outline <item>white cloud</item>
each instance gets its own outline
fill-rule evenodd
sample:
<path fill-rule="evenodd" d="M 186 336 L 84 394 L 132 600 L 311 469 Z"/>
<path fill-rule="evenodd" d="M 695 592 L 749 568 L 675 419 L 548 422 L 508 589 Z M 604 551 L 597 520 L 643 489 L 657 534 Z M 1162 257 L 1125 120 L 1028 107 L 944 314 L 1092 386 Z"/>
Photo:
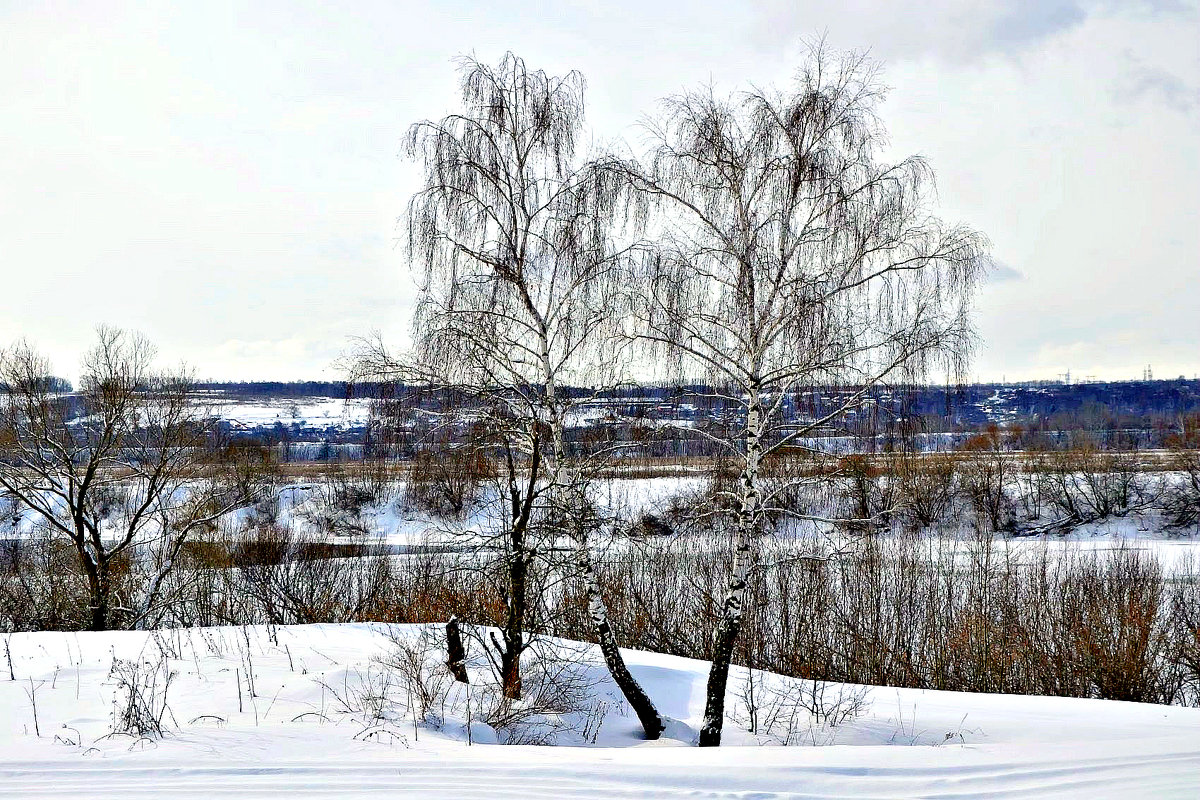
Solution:
<path fill-rule="evenodd" d="M 321 374 L 354 334 L 381 327 L 392 340 L 402 337 L 414 292 L 395 227 L 417 173 L 397 156 L 406 125 L 450 110 L 456 97 L 452 57 L 468 51 L 493 60 L 509 47 L 550 71 L 580 68 L 589 80 L 590 117 L 599 138 L 637 137 L 632 126 L 661 96 L 711 79 L 720 87 L 786 80 L 797 64 L 798 40 L 827 30 L 832 46 L 868 48 L 886 61 L 885 80 L 895 88 L 884 110 L 897 153 L 923 152 L 937 169 L 944 212 L 990 234 L 997 258 L 1024 277 L 1015 281 L 1000 269 L 984 289 L 977 316 L 986 343 L 977 368 L 983 376 L 1066 370 L 1078 341 L 1110 341 L 1095 353 L 1096 369 L 1155 361 L 1155 351 L 1193 362 L 1200 303 L 1194 284 L 1200 154 L 1195 146 L 1200 32 L 1194 3 L 942 0 L 927 4 L 821 0 L 740 5 L 701 0 L 694 3 L 353 3 L 339 7 L 260 3 L 181 6 L 94 4 L 7 5 L 0 13 L 5 45 L 0 53 L 0 248 L 6 303 L 0 322 L 0 344 L 24 335 L 40 342 L 69 373 L 98 321 L 141 329 L 157 340 L 166 359 L 187 358 L 203 376 L 299 378 Z M 1109 330 L 1136 331 L 1149 321 L 1163 333 L 1156 338 L 1103 339 Z"/>

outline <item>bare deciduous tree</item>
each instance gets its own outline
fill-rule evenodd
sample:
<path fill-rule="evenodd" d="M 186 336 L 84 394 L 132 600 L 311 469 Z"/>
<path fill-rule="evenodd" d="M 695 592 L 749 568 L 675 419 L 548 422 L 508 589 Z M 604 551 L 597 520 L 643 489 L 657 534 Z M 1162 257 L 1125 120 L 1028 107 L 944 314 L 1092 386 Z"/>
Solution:
<path fill-rule="evenodd" d="M 102 326 L 95 346 L 85 355 L 79 393 L 67 395 L 50 390 L 48 362 L 27 344 L 19 344 L 0 355 L 0 487 L 74 547 L 89 586 L 90 629 L 103 630 L 115 625 L 137 625 L 155 611 L 187 537 L 250 499 L 256 485 L 254 465 L 241 459 L 218 466 L 205 460 L 207 419 L 196 403 L 193 380 L 186 372 L 163 373 L 154 368 L 154 348 L 145 338 Z M 140 568 L 147 570 L 145 584 L 136 588 L 134 596 L 116 596 L 113 582 L 137 549 Z"/>
<path fill-rule="evenodd" d="M 1164 504 L 1170 527 L 1179 528 L 1200 523 L 1200 414 L 1193 414 L 1180 419 L 1178 431 L 1167 437 L 1167 445 L 1172 454 L 1172 465 L 1179 475 L 1178 482 L 1168 488 L 1164 494 Z"/>
<path fill-rule="evenodd" d="M 407 138 L 408 155 L 424 164 L 425 186 L 410 200 L 407 231 L 410 252 L 424 268 L 424 285 L 416 317 L 416 359 L 429 382 L 462 387 L 495 417 L 493 430 L 503 430 L 513 510 L 510 527 L 512 560 L 528 559 L 535 540 L 525 536 L 529 504 L 566 510 L 569 523 L 561 532 L 574 541 L 578 565 L 589 588 L 589 611 L 610 671 L 641 720 L 648 738 L 657 738 L 664 726 L 655 708 L 623 663 L 592 568 L 587 527 L 575 512 L 584 503 L 586 466 L 565 440 L 572 414 L 582 399 L 567 387 L 611 385 L 615 360 L 608 330 L 621 318 L 617 310 L 625 251 L 613 244 L 627 183 L 611 170 L 595 169 L 580 159 L 578 143 L 583 131 L 583 77 L 575 72 L 559 77 L 528 69 L 521 59 L 508 53 L 495 68 L 467 58 L 461 62 L 462 112 L 413 125 Z M 530 476 L 524 486 L 517 476 L 522 469 Z"/>
<path fill-rule="evenodd" d="M 888 165 L 879 159 L 885 133 L 876 111 L 882 96 L 875 66 L 862 55 L 836 57 L 817 45 L 793 86 L 785 92 L 756 90 L 722 98 L 707 90 L 670 98 L 648 130 L 652 150 L 648 165 L 615 164 L 658 209 L 651 231 L 657 246 L 641 280 L 631 281 L 646 343 L 671 357 L 679 374 L 706 374 L 726 402 L 742 409 L 738 432 L 723 442 L 741 466 L 735 508 L 738 548 L 717 627 L 700 745 L 719 745 L 729 664 L 741 625 L 756 543 L 768 518 L 770 498 L 763 495 L 760 472 L 764 458 L 856 410 L 881 381 L 916 378 L 939 358 L 957 365 L 971 342 L 968 311 L 986 242 L 975 231 L 946 225 L 930 212 L 931 171 L 919 157 Z M 797 423 L 780 412 L 808 386 L 852 386 L 835 404 Z"/>

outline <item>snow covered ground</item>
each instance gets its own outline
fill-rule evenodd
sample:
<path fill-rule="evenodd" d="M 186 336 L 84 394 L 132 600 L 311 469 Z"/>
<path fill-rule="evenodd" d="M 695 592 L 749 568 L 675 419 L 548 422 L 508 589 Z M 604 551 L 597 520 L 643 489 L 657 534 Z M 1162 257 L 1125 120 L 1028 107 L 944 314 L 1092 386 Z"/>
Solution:
<path fill-rule="evenodd" d="M 296 422 L 306 427 L 326 428 L 330 426 L 342 428 L 365 425 L 370 415 L 369 400 L 311 397 L 307 398 L 283 398 L 250 402 L 224 399 L 210 402 L 213 413 L 222 418 L 246 427 L 269 427 L 278 422 L 288 426 Z"/>
<path fill-rule="evenodd" d="M 515 798 L 658 797 L 662 798 L 887 797 L 1200 797 L 1200 710 L 1077 699 L 968 694 L 882 688 L 866 689 L 861 711 L 839 725 L 818 724 L 806 713 L 793 718 L 794 746 L 780 746 L 781 729 L 750 735 L 741 691 L 746 672 L 734 671 L 725 747 L 715 751 L 693 748 L 703 704 L 706 663 L 628 650 L 630 666 L 671 721 L 664 740 L 645 743 L 592 647 L 579 652 L 587 710 L 534 720 L 552 730 L 559 747 L 496 744 L 509 734 L 476 722 L 466 742 L 466 691 L 455 684 L 422 723 L 413 727 L 408 687 L 376 661 L 394 648 L 381 625 L 317 625 L 275 629 L 235 628 L 93 634 L 32 633 L 4 636 L 13 668 L 0 661 L 0 797 L 295 797 Z M 166 734 L 161 740 L 109 734 L 126 695 L 112 669 L 121 660 L 142 664 L 143 673 L 173 674 L 167 691 Z M 441 658 L 436 629 L 413 626 L 393 631 L 410 643 L 427 631 L 429 665 Z M 486 704 L 482 655 L 473 646 L 474 718 Z M 800 682 L 757 674 L 759 697 L 801 688 Z M 578 647 L 560 641 L 547 648 L 547 662 Z"/>

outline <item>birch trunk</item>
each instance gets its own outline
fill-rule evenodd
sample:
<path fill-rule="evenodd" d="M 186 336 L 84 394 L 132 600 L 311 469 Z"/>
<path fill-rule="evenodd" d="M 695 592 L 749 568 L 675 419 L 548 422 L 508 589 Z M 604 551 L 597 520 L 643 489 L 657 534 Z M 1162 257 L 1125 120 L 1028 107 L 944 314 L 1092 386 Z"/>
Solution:
<path fill-rule="evenodd" d="M 647 740 L 657 740 L 665 728 L 665 724 L 652 701 L 631 673 L 626 665 L 608 620 L 608 612 L 603 600 L 585 540 L 578 548 L 578 566 L 586 581 L 588 601 L 588 610 L 594 633 L 598 641 L 609 672 L 641 722 Z"/>
<path fill-rule="evenodd" d="M 552 476 L 561 499 L 574 506 L 573 537 L 576 549 L 577 566 L 585 581 L 588 600 L 588 612 L 593 632 L 600 646 L 607 668 L 626 700 L 637 714 L 647 740 L 657 740 L 665 728 L 665 724 L 652 701 L 627 667 L 608 619 L 608 614 L 592 563 L 587 531 L 577 517 L 583 510 L 583 498 L 578 490 L 578 474 L 569 467 L 563 435 L 564 423 L 563 415 L 557 405 L 556 385 L 549 355 L 548 341 L 543 328 L 542 345 L 542 357 L 546 378 L 546 399 L 550 410 L 554 457 Z"/>
<path fill-rule="evenodd" d="M 726 689 L 735 644 L 741 629 L 750 569 L 752 563 L 754 542 L 758 532 L 759 517 L 761 513 L 758 474 L 761 463 L 763 414 L 756 392 L 752 395 L 747 417 L 747 449 L 745 465 L 740 477 L 740 498 L 737 523 L 738 535 L 730 584 L 722 606 L 721 618 L 714 635 L 712 663 L 707 684 L 705 714 L 699 737 L 699 746 L 720 746 L 723 726 Z"/>

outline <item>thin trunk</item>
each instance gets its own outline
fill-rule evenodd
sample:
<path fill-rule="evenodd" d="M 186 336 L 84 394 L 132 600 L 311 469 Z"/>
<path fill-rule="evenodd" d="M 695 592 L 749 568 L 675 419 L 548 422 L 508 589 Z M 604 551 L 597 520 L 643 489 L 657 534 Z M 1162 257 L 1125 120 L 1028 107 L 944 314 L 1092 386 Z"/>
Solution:
<path fill-rule="evenodd" d="M 714 636 L 712 662 L 707 684 L 705 714 L 699 737 L 699 746 L 720 746 L 724 716 L 725 698 L 730 667 L 736 641 L 741 629 L 754 543 L 757 535 L 761 509 L 758 478 L 762 449 L 762 412 L 757 393 L 752 393 L 747 419 L 747 448 L 746 463 L 741 475 L 741 499 L 738 511 L 738 536 L 730 585 L 722 606 L 722 615 Z"/>
<path fill-rule="evenodd" d="M 76 541 L 76 546 L 84 572 L 88 582 L 89 596 L 89 622 L 88 631 L 107 631 L 108 611 L 108 588 L 107 565 L 99 555 L 94 559 L 89 556 L 85 546 Z"/>
<path fill-rule="evenodd" d="M 550 413 L 550 424 L 554 457 L 551 473 L 559 501 L 571 519 L 577 554 L 577 564 L 586 583 L 589 617 L 610 674 L 641 722 L 646 740 L 657 740 L 665 728 L 664 722 L 650 698 L 627 667 L 608 619 L 608 615 L 591 560 L 586 527 L 582 517 L 584 513 L 584 498 L 577 485 L 578 475 L 569 465 L 563 435 L 564 421 L 558 405 L 556 384 L 545 327 L 541 325 L 541 356 L 546 393 L 546 405 Z"/>
<path fill-rule="evenodd" d="M 503 696 L 508 699 L 517 700 L 521 699 L 523 688 L 520 667 L 521 648 L 522 642 L 518 640 L 515 641 L 509 638 L 506 631 L 503 651 L 501 655 L 501 675 Z"/>
<path fill-rule="evenodd" d="M 447 667 L 457 682 L 469 684 L 469 678 L 466 666 L 466 651 L 462 640 L 460 627 L 457 617 L 453 617 L 446 623 L 447 647 Z"/>
<path fill-rule="evenodd" d="M 522 694 L 522 684 L 520 668 L 521 655 L 524 648 L 524 626 L 526 606 L 527 561 L 524 552 L 521 537 L 514 535 L 514 551 L 510 558 L 509 569 L 509 586 L 510 592 L 507 617 L 503 631 L 503 650 L 501 654 L 501 676 L 504 697 L 511 699 L 520 699 Z"/>
<path fill-rule="evenodd" d="M 530 555 L 526 542 L 535 496 L 535 484 L 540 463 L 538 451 L 539 439 L 535 432 L 533 439 L 533 454 L 528 482 L 524 494 L 516 481 L 516 464 L 508 454 L 509 485 L 509 499 L 511 507 L 510 553 L 508 564 L 508 598 L 506 619 L 503 631 L 503 645 L 500 649 L 502 690 L 505 697 L 511 699 L 521 699 L 522 685 L 520 663 L 524 645 L 524 625 L 527 608 L 527 589 Z"/>
<path fill-rule="evenodd" d="M 585 540 L 578 549 L 578 566 L 585 579 L 587 588 L 589 616 L 608 669 L 618 687 L 637 715 L 642 725 L 646 740 L 657 740 L 666 727 L 663 720 L 652 701 L 628 669 L 620 652 L 618 643 L 609 623 L 607 609 L 602 597 Z"/>
<path fill-rule="evenodd" d="M 89 572 L 90 604 L 91 620 L 89 630 L 94 631 L 104 631 L 108 630 L 109 604 L 109 583 L 107 575 L 107 565 L 102 563 L 97 565 L 94 571 L 95 578 L 93 580 L 93 573 Z"/>

